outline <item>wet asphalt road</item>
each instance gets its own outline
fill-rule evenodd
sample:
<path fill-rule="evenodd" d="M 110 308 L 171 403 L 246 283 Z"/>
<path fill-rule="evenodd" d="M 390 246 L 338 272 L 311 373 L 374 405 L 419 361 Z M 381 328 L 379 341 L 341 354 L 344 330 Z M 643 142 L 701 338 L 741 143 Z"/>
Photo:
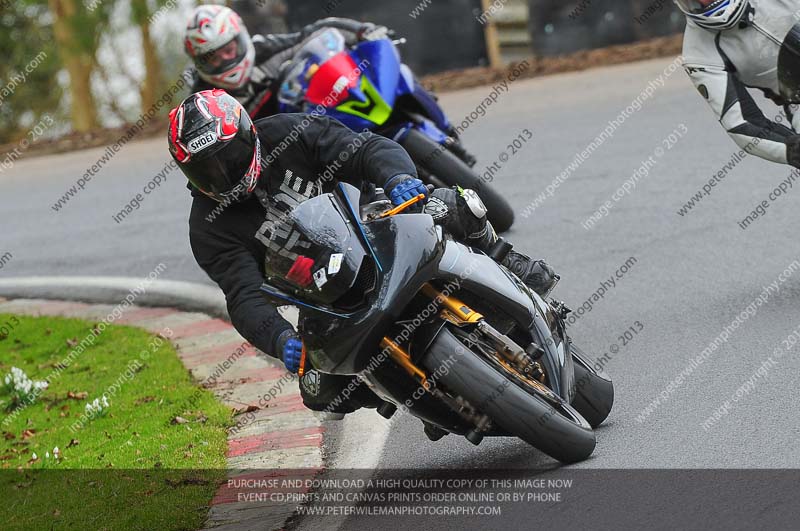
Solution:
<path fill-rule="evenodd" d="M 577 308 L 633 256 L 635 263 L 571 329 L 575 341 L 597 357 L 618 347 L 605 368 L 614 378 L 618 398 L 610 419 L 597 433 L 598 445 L 592 458 L 574 468 L 797 468 L 800 462 L 796 441 L 800 432 L 800 415 L 791 407 L 799 398 L 797 353 L 781 344 L 800 324 L 800 269 L 778 278 L 800 255 L 797 243 L 800 191 L 795 186 L 769 205 L 765 214 L 744 231 L 737 224 L 791 173 L 788 168 L 747 157 L 688 214 L 680 217 L 676 211 L 731 159 L 734 147 L 679 69 L 632 115 L 529 217 L 519 216 L 509 238 L 521 249 L 548 260 L 564 278 L 555 295 Z M 160 261 L 168 266 L 163 278 L 209 283 L 192 259 L 187 240 L 188 193 L 177 172 L 169 173 L 166 184 L 146 197 L 142 207 L 118 225 L 111 218 L 169 161 L 163 138 L 129 144 L 59 213 L 50 207 L 102 153 L 101 149 L 22 161 L 0 175 L 0 252 L 14 255 L 0 268 L 0 277 L 23 275 L 107 275 L 146 276 Z M 516 82 L 462 136 L 483 165 L 510 155 L 493 180 L 520 213 L 671 62 L 666 59 Z M 521 442 L 509 439 L 487 440 L 478 448 L 453 435 L 431 444 L 414 418 L 393 419 L 377 463 L 384 468 L 553 468 L 556 463 Z M 637 418 L 646 406 L 761 294 L 764 286 L 777 282 L 777 287 L 702 364 L 696 367 L 645 420 Z M 492 89 L 484 87 L 443 95 L 440 101 L 455 121 L 471 112 Z M 612 195 L 650 157 L 649 169 L 629 195 L 614 203 Z M 704 428 L 702 424 L 749 380 L 748 390 L 718 419 Z M 609 199 L 614 206 L 590 231 L 581 224 Z M 534 136 L 513 155 L 507 146 L 527 128 Z M 342 452 L 336 434 L 327 441 L 332 459 Z M 638 321 L 643 329 L 629 341 L 619 338 Z"/>

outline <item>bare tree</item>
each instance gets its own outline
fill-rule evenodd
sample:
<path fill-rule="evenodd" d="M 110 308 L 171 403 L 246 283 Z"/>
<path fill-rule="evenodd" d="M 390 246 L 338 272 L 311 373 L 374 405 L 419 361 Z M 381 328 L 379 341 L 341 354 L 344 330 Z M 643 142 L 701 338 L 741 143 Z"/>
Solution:
<path fill-rule="evenodd" d="M 155 44 L 152 39 L 150 31 L 150 19 L 152 14 L 147 0 L 131 0 L 131 10 L 134 23 L 139 26 L 141 33 L 145 72 L 145 77 L 140 88 L 141 101 L 143 110 L 148 108 L 159 99 L 163 86 L 163 76 L 162 65 Z M 156 9 L 165 2 L 153 2 Z"/>
<path fill-rule="evenodd" d="M 62 62 L 69 75 L 70 81 L 69 91 L 71 98 L 71 119 L 74 130 L 82 132 L 92 130 L 98 126 L 94 95 L 92 94 L 91 79 L 93 70 L 96 64 L 95 54 L 97 45 L 96 28 L 99 19 L 88 11 L 81 0 L 48 0 L 48 4 L 54 19 L 53 32 Z"/>

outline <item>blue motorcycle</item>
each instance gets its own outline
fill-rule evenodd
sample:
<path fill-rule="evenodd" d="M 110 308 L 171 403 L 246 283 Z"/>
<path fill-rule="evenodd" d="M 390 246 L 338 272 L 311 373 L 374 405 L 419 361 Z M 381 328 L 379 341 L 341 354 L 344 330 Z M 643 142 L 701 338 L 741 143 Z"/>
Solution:
<path fill-rule="evenodd" d="M 343 35 L 337 29 L 327 29 L 314 34 L 301 45 L 292 60 L 282 69 L 278 101 L 279 112 L 303 112 L 333 117 L 355 131 L 368 130 L 392 139 L 401 144 L 414 160 L 422 180 L 437 187 L 461 186 L 477 191 L 487 207 L 489 220 L 499 233 L 508 230 L 514 222 L 514 213 L 509 203 L 472 169 L 476 161 L 463 147 L 455 130 L 434 97 L 420 85 L 407 65 L 402 62 L 396 45 L 403 42 L 386 39 L 364 41 L 348 48 Z"/>

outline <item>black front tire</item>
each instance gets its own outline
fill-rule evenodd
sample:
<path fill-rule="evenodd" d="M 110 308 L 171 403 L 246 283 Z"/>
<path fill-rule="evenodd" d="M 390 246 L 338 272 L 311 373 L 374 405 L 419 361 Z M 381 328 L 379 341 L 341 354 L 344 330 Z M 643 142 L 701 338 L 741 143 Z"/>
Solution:
<path fill-rule="evenodd" d="M 565 401 L 557 408 L 526 386 L 518 384 L 482 357 L 466 347 L 446 326 L 441 331 L 421 362 L 430 373 L 440 373 L 443 366 L 450 367 L 438 380 L 451 392 L 464 398 L 505 431 L 514 435 L 561 462 L 572 463 L 586 460 L 592 453 L 597 442 L 590 424 Z"/>
<path fill-rule="evenodd" d="M 411 129 L 401 143 L 423 174 L 429 174 L 433 176 L 433 184 L 437 185 L 442 183 L 449 187 L 458 186 L 476 191 L 483 201 L 488 211 L 487 217 L 498 234 L 509 230 L 513 224 L 515 216 L 511 205 L 489 183 L 485 181 L 468 165 L 454 154 L 435 142 L 419 131 Z"/>

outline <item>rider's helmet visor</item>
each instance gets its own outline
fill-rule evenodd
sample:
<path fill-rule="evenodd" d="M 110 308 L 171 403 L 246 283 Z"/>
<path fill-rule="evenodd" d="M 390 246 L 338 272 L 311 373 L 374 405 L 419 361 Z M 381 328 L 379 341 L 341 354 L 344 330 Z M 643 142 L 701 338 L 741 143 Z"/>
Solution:
<path fill-rule="evenodd" d="M 239 33 L 237 36 L 216 50 L 203 55 L 196 59 L 197 68 L 202 72 L 208 75 L 215 75 L 223 73 L 229 70 L 241 62 L 247 54 L 247 36 L 243 33 Z"/>

